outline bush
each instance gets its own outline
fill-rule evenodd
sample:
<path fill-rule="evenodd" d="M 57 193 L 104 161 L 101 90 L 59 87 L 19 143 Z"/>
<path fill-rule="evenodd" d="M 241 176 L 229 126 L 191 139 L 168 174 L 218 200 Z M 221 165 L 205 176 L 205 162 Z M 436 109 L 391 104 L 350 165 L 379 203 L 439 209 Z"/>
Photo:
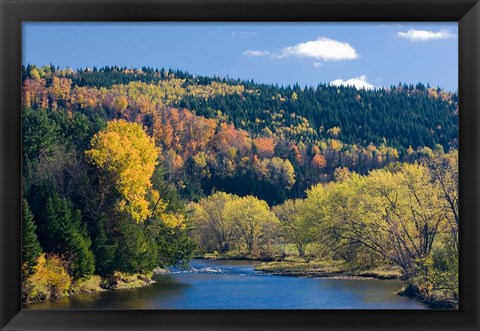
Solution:
<path fill-rule="evenodd" d="M 93 275 L 88 278 L 79 280 L 74 283 L 71 288 L 70 293 L 82 293 L 97 292 L 103 290 L 101 287 L 102 283 L 102 279 L 101 277 L 97 275 Z"/>
<path fill-rule="evenodd" d="M 27 278 L 23 291 L 24 300 L 27 302 L 43 301 L 51 299 L 57 299 L 67 294 L 72 282 L 71 278 L 67 272 L 66 267 L 66 263 L 59 255 L 49 255 L 41 254 L 38 259 L 33 274 Z"/>
<path fill-rule="evenodd" d="M 417 286 L 422 296 L 432 302 L 440 301 L 451 302 L 455 305 L 458 301 L 458 256 L 455 250 L 450 247 L 446 246 L 441 249 L 434 250 L 432 256 L 422 259 L 416 260 L 418 275 L 412 280 Z"/>

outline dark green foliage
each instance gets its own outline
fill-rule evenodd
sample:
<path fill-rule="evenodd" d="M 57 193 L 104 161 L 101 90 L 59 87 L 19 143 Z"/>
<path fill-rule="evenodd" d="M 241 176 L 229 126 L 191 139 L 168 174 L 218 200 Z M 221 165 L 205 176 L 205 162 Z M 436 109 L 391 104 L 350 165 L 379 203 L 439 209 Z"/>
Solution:
<path fill-rule="evenodd" d="M 54 194 L 46 200 L 46 203 L 43 218 L 43 235 L 45 242 L 46 251 L 64 255 L 69 263 L 69 270 L 74 279 L 84 278 L 92 275 L 95 269 L 95 262 L 93 253 L 90 251 L 91 241 L 87 231 L 85 225 L 81 226 L 82 218 L 79 210 L 72 211 L 71 203 L 66 199 Z"/>
<path fill-rule="evenodd" d="M 93 231 L 93 245 L 92 249 L 94 253 L 95 257 L 96 265 L 96 273 L 102 276 L 107 276 L 112 274 L 115 270 L 115 256 L 118 246 L 118 242 L 111 241 L 107 236 L 106 221 L 107 217 L 104 213 L 95 223 Z"/>
<path fill-rule="evenodd" d="M 61 130 L 64 137 L 77 148 L 82 151 L 88 149 L 91 140 L 94 134 L 103 129 L 106 125 L 106 121 L 97 113 L 90 111 L 76 112 L 72 113 L 70 117 L 68 117 L 67 111 L 56 112 L 63 118 L 58 122 L 62 123 Z"/>
<path fill-rule="evenodd" d="M 34 110 L 30 108 L 25 108 L 23 111 L 22 126 L 22 168 L 24 176 L 28 179 L 30 177 L 27 175 L 32 173 L 33 169 L 40 159 L 50 156 L 55 149 L 56 143 L 59 139 L 59 135 L 57 123 L 49 118 L 47 110 L 39 109 Z"/>
<path fill-rule="evenodd" d="M 156 168 L 152 177 L 153 188 L 158 191 L 163 201 L 167 203 L 166 212 L 179 213 L 185 212 L 185 202 L 180 196 L 174 184 L 166 181 L 164 177 L 166 173 L 165 167 L 159 164 Z"/>
<path fill-rule="evenodd" d="M 30 108 L 24 108 L 22 123 L 23 128 L 22 132 L 23 136 L 23 147 L 22 151 L 25 158 L 32 160 L 49 153 L 52 149 L 53 144 L 58 137 L 58 129 L 56 123 L 50 119 L 46 110 L 38 109 L 34 110 Z"/>
<path fill-rule="evenodd" d="M 26 200 L 22 198 L 22 262 L 24 265 L 23 272 L 24 278 L 32 274 L 38 258 L 42 252 L 38 238 L 36 232 L 36 225 L 34 221 L 33 215 L 30 210 L 29 206 Z"/>
<path fill-rule="evenodd" d="M 159 265 L 157 258 L 158 254 L 157 247 L 152 239 L 146 236 L 143 224 L 137 224 L 127 217 L 124 217 L 119 223 L 117 237 L 118 235 L 117 242 L 120 244 L 117 246 L 115 262 L 116 270 L 129 273 L 146 272 L 152 270 Z"/>
<path fill-rule="evenodd" d="M 182 266 L 187 264 L 192 258 L 196 247 L 194 242 L 189 235 L 189 230 L 187 229 L 166 227 L 160 223 L 157 223 L 156 230 L 155 241 L 158 248 L 158 266 L 165 267 L 171 265 L 178 265 Z"/>
<path fill-rule="evenodd" d="M 407 87 L 400 90 L 388 91 L 384 89 L 374 90 L 357 90 L 351 87 L 338 87 L 320 84 L 316 89 L 310 88 L 296 91 L 298 98 L 297 102 L 283 101 L 275 96 L 280 95 L 284 98 L 292 94 L 295 89 L 290 87 L 282 88 L 265 85 L 253 85 L 249 87 L 259 92 L 250 94 L 219 96 L 212 97 L 207 100 L 186 97 L 183 101 L 187 108 L 193 105 L 197 115 L 216 117 L 214 110 L 219 109 L 238 127 L 257 135 L 267 128 L 275 131 L 279 125 L 285 127 L 296 126 L 302 123 L 303 116 L 315 131 L 290 134 L 288 138 L 297 142 L 302 141 L 306 143 L 328 138 L 327 129 L 338 126 L 342 131 L 341 138 L 345 143 L 367 146 L 370 142 L 378 146 L 385 141 L 391 146 L 403 151 L 410 147 L 428 146 L 432 147 L 436 144 L 441 144 L 447 151 L 458 133 L 457 125 L 456 102 L 449 105 L 440 99 L 431 98 L 426 92 Z M 272 115 L 281 113 L 283 109 L 285 115 L 279 124 L 272 120 Z M 261 123 L 255 122 L 256 118 L 260 119 Z M 242 121 L 247 124 L 242 126 Z"/>

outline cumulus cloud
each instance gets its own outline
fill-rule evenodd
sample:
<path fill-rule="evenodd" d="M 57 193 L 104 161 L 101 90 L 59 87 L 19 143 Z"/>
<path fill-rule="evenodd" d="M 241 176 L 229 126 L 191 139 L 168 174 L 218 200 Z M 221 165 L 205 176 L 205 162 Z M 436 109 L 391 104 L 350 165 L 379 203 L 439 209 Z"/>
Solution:
<path fill-rule="evenodd" d="M 330 82 L 331 85 L 338 86 L 352 86 L 358 89 L 375 89 L 375 86 L 367 82 L 367 77 L 364 75 L 360 75 L 362 76 L 352 78 L 347 80 L 338 79 Z"/>
<path fill-rule="evenodd" d="M 247 50 L 243 52 L 243 55 L 251 57 L 262 57 L 269 56 L 270 54 L 270 52 L 261 50 Z"/>
<path fill-rule="evenodd" d="M 358 55 L 355 49 L 348 43 L 335 40 L 323 37 L 310 41 L 292 46 L 286 47 L 276 52 L 271 52 L 263 50 L 247 50 L 242 53 L 246 56 L 268 56 L 272 58 L 280 59 L 292 57 L 303 57 L 315 59 L 314 67 L 318 68 L 322 64 L 317 61 L 330 61 L 353 60 L 358 58 Z"/>
<path fill-rule="evenodd" d="M 358 55 L 355 49 L 350 44 L 323 37 L 319 38 L 319 39 L 302 43 L 282 49 L 277 55 L 279 58 L 292 57 L 310 57 L 318 60 L 329 61 L 352 60 L 357 59 Z"/>
<path fill-rule="evenodd" d="M 455 35 L 446 30 L 442 30 L 437 32 L 425 30 L 410 29 L 406 32 L 399 32 L 396 34 L 400 37 L 407 39 L 411 41 L 423 41 L 438 40 L 454 38 Z"/>

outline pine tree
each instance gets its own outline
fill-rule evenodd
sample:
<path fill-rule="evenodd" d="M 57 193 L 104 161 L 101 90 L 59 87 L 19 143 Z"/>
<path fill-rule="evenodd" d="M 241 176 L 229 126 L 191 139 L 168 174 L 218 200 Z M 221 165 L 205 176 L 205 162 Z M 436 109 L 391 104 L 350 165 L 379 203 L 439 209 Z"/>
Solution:
<path fill-rule="evenodd" d="M 24 266 L 24 277 L 27 277 L 32 274 L 35 266 L 36 266 L 38 258 L 42 252 L 42 250 L 37 237 L 36 230 L 36 225 L 33 216 L 31 212 L 27 201 L 24 198 L 22 201 L 22 262 Z"/>
<path fill-rule="evenodd" d="M 79 210 L 72 212 L 71 204 L 66 198 L 61 198 L 56 194 L 47 199 L 44 217 L 46 232 L 46 237 L 48 240 L 48 247 L 47 251 L 66 256 L 69 266 L 69 272 L 75 279 L 84 278 L 92 275 L 95 269 L 95 262 L 93 253 L 90 250 L 91 242 L 87 230 L 81 226 L 82 217 Z"/>
<path fill-rule="evenodd" d="M 93 274 L 95 270 L 95 261 L 93 253 L 90 249 L 91 245 L 91 241 L 85 226 L 81 227 L 80 225 L 81 219 L 81 214 L 79 210 L 72 213 L 72 221 L 69 228 L 65 233 L 65 239 L 68 253 L 70 257 L 70 267 L 73 278 L 76 279 L 85 278 Z"/>
<path fill-rule="evenodd" d="M 93 244 L 92 249 L 95 256 L 96 266 L 96 273 L 102 276 L 107 276 L 112 274 L 115 270 L 115 254 L 118 246 L 118 242 L 110 242 L 107 236 L 106 223 L 106 215 L 102 215 L 95 223 L 95 228 L 92 237 L 94 241 Z"/>
<path fill-rule="evenodd" d="M 56 246 L 60 239 L 61 231 L 59 219 L 57 210 L 59 206 L 54 205 L 59 202 L 55 195 L 47 198 L 44 211 L 42 216 L 42 244 L 44 247 L 46 252 L 57 252 L 62 249 Z"/>

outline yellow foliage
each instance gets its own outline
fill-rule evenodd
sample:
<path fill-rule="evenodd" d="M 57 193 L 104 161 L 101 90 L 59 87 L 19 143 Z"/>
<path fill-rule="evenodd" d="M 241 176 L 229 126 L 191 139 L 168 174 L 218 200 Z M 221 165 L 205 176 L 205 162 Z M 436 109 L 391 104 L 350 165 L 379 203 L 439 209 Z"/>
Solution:
<path fill-rule="evenodd" d="M 59 255 L 49 255 L 41 254 L 38 258 L 34 273 L 26 280 L 23 290 L 23 294 L 27 302 L 36 301 L 41 301 L 59 298 L 65 295 L 70 288 L 72 281 L 66 270 L 65 262 Z"/>
<path fill-rule="evenodd" d="M 81 108 L 85 108 L 89 107 L 92 108 L 97 106 L 99 102 L 101 95 L 101 91 L 92 88 L 82 87 L 76 87 L 72 90 L 71 97 L 71 102 L 78 104 Z"/>
<path fill-rule="evenodd" d="M 122 95 L 123 96 L 116 97 L 113 102 L 115 107 L 118 111 L 123 111 L 127 108 L 128 104 L 128 101 L 126 97 Z"/>
<path fill-rule="evenodd" d="M 339 127 L 333 127 L 329 129 L 328 128 L 327 132 L 330 137 L 334 138 L 338 138 L 339 134 L 340 136 L 341 130 Z"/>
<path fill-rule="evenodd" d="M 340 140 L 332 139 L 330 142 L 330 146 L 332 150 L 338 151 L 342 149 L 343 145 L 341 141 Z"/>
<path fill-rule="evenodd" d="M 39 73 L 37 69 L 33 68 L 35 69 L 32 69 L 30 73 L 31 77 L 35 80 L 40 80 L 40 78 L 41 78 Z"/>
<path fill-rule="evenodd" d="M 72 83 L 71 79 L 54 77 L 52 82 L 51 91 L 55 99 L 62 99 L 66 100 L 70 97 L 71 91 L 71 85 Z"/>
<path fill-rule="evenodd" d="M 157 159 L 159 151 L 154 142 L 153 138 L 149 137 L 139 124 L 119 120 L 109 122 L 106 129 L 96 134 L 91 141 L 91 149 L 86 152 L 87 158 L 95 165 L 106 170 L 114 175 L 116 188 L 123 198 L 119 201 L 119 209 L 130 214 L 136 222 L 142 222 L 150 215 L 149 204 L 145 197 L 152 185 L 150 179 L 157 164 Z"/>
<path fill-rule="evenodd" d="M 161 219 L 161 220 L 167 227 L 174 228 L 178 228 L 185 229 L 186 225 L 184 216 L 179 214 L 180 215 L 165 212 L 167 207 L 167 203 L 160 198 L 160 194 L 157 190 L 151 189 L 148 193 L 148 197 L 150 204 L 155 216 Z"/>
<path fill-rule="evenodd" d="M 162 216 L 162 220 L 165 225 L 170 228 L 178 228 L 185 229 L 186 225 L 184 216 L 182 215 L 176 215 L 169 213 L 167 214 L 163 214 Z"/>
<path fill-rule="evenodd" d="M 269 207 L 266 202 L 253 196 L 237 197 L 230 201 L 226 202 L 224 209 L 224 217 L 232 221 L 230 222 L 237 226 L 245 244 L 248 253 L 255 253 L 258 248 L 262 245 L 261 239 L 268 241 L 273 238 L 266 238 L 267 234 L 274 235 L 275 231 L 274 228 L 280 225 L 276 216 L 271 212 Z"/>

